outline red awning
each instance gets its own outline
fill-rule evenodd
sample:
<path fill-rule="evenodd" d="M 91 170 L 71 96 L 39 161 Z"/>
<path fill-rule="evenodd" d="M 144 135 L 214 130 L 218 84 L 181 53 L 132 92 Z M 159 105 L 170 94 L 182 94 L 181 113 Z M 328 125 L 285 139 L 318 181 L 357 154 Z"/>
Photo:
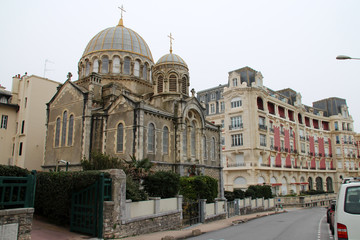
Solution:
<path fill-rule="evenodd" d="M 306 182 L 303 182 L 299 184 L 303 185 L 308 185 L 310 183 Z"/>
<path fill-rule="evenodd" d="M 281 186 L 283 184 L 281 183 L 273 183 L 270 185 L 275 186 Z"/>

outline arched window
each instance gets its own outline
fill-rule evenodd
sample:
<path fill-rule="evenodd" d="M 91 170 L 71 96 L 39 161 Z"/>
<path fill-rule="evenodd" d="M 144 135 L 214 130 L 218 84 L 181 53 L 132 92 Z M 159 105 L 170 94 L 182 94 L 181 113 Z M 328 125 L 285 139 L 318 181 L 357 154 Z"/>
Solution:
<path fill-rule="evenodd" d="M 191 125 L 191 156 L 195 157 L 196 155 L 196 127 L 194 122 L 192 122 Z"/>
<path fill-rule="evenodd" d="M 282 180 L 281 184 L 282 182 L 281 191 L 282 195 L 287 195 L 287 181 L 285 177 L 284 178 L 283 176 Z"/>
<path fill-rule="evenodd" d="M 154 153 L 155 151 L 155 128 L 154 124 L 150 123 L 148 129 L 148 152 Z"/>
<path fill-rule="evenodd" d="M 166 125 L 163 129 L 163 154 L 168 154 L 169 142 L 169 131 L 167 126 Z"/>
<path fill-rule="evenodd" d="M 74 124 L 74 115 L 70 115 L 69 120 L 68 138 L 68 142 L 67 145 L 70 146 L 71 146 L 73 142 L 73 138 Z"/>
<path fill-rule="evenodd" d="M 124 62 L 124 72 L 122 73 L 129 75 L 130 75 L 130 59 L 129 57 L 125 57 Z"/>
<path fill-rule="evenodd" d="M 102 58 L 102 62 L 101 73 L 108 73 L 109 71 L 109 60 L 107 56 L 103 56 Z"/>
<path fill-rule="evenodd" d="M 187 81 L 185 77 L 182 79 L 182 92 L 183 94 L 187 94 Z"/>
<path fill-rule="evenodd" d="M 309 190 L 313 189 L 313 181 L 311 177 L 308 178 Z"/>
<path fill-rule="evenodd" d="M 139 61 L 135 61 L 134 68 L 134 74 L 136 77 L 140 77 L 140 62 Z"/>
<path fill-rule="evenodd" d="M 187 156 L 187 128 L 186 126 L 185 128 L 182 135 L 183 135 L 182 137 L 183 139 L 182 138 L 183 142 L 183 155 L 186 156 Z M 187 122 L 186 125 L 187 126 Z"/>
<path fill-rule="evenodd" d="M 265 181 L 264 177 L 260 176 L 258 179 L 258 184 L 264 184 L 265 182 Z"/>
<path fill-rule="evenodd" d="M 215 159 L 215 139 L 213 136 L 211 139 L 210 153 L 210 157 L 213 162 Z"/>
<path fill-rule="evenodd" d="M 59 147 L 60 140 L 60 136 L 61 120 L 60 118 L 61 117 L 57 118 L 56 122 L 55 137 L 55 147 Z"/>
<path fill-rule="evenodd" d="M 327 177 L 326 182 L 327 191 L 329 192 L 333 191 L 332 177 L 331 179 L 331 177 Z"/>
<path fill-rule="evenodd" d="M 204 135 L 203 140 L 203 158 L 206 159 L 207 159 L 207 145 L 206 138 Z"/>
<path fill-rule="evenodd" d="M 123 152 L 124 148 L 123 146 L 124 142 L 124 127 L 122 123 L 120 123 L 119 125 L 118 123 L 117 132 L 117 142 L 116 151 L 119 152 Z"/>
<path fill-rule="evenodd" d="M 169 91 L 172 92 L 176 92 L 177 90 L 177 77 L 174 75 L 170 75 L 169 80 Z"/>
<path fill-rule="evenodd" d="M 86 63 L 85 76 L 88 76 L 90 72 L 90 64 L 88 60 Z"/>
<path fill-rule="evenodd" d="M 234 185 L 246 185 L 247 184 L 247 180 L 243 177 L 237 177 L 234 181 Z"/>
<path fill-rule="evenodd" d="M 112 73 L 120 73 L 120 58 L 117 56 L 116 55 L 113 59 L 113 66 Z"/>
<path fill-rule="evenodd" d="M 146 62 L 143 67 L 142 74 L 142 78 L 145 80 L 147 80 L 147 73 L 148 65 Z"/>
<path fill-rule="evenodd" d="M 261 97 L 258 97 L 257 99 L 257 103 L 258 109 L 263 110 L 264 110 L 263 101 Z"/>
<path fill-rule="evenodd" d="M 97 59 L 95 59 L 93 65 L 93 72 L 98 73 L 99 69 L 99 60 Z"/>
<path fill-rule="evenodd" d="M 65 146 L 66 140 L 67 124 L 67 112 L 66 110 L 63 114 L 62 130 L 61 142 L 61 146 Z"/>
<path fill-rule="evenodd" d="M 158 93 L 162 93 L 163 91 L 163 76 L 159 76 L 157 82 L 157 89 Z"/>
<path fill-rule="evenodd" d="M 316 180 L 316 190 L 321 191 L 323 190 L 323 182 L 321 177 L 317 177 Z"/>

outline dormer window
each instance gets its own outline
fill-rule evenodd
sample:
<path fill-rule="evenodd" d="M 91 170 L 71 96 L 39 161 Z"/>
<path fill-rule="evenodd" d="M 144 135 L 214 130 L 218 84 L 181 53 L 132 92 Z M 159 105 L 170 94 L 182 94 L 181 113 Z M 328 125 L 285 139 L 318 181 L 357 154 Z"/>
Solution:
<path fill-rule="evenodd" d="M 237 78 L 233 78 L 232 80 L 232 84 L 234 87 L 238 86 L 238 79 Z"/>

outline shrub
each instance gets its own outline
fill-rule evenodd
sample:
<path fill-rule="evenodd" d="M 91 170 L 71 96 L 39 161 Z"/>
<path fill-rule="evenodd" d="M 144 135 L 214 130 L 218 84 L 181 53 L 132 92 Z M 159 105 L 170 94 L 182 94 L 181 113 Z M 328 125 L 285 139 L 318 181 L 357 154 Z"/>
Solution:
<path fill-rule="evenodd" d="M 126 180 L 126 199 L 129 199 L 135 202 L 138 201 L 148 200 L 148 197 L 145 191 L 141 189 L 140 190 L 140 185 L 138 181 L 134 181 L 132 177 L 129 175 L 127 175 Z"/>
<path fill-rule="evenodd" d="M 180 177 L 178 174 L 171 172 L 160 171 L 155 173 L 154 173 L 147 176 L 144 180 L 143 184 L 145 191 L 150 195 L 148 196 L 154 197 L 169 198 L 174 197 L 178 194 L 180 187 Z"/>
<path fill-rule="evenodd" d="M 183 195 L 185 199 L 194 200 L 203 199 L 207 199 L 207 202 L 214 202 L 214 201 L 218 194 L 218 184 L 217 180 L 211 177 L 207 176 L 195 176 L 191 177 L 181 177 L 180 180 L 180 194 L 182 194 Z"/>
<path fill-rule="evenodd" d="M 90 157 L 90 161 L 85 158 L 81 161 L 81 164 L 84 171 L 91 170 L 95 170 L 114 169 L 123 168 L 123 166 L 122 162 L 118 158 L 112 157 L 109 155 L 98 152 L 92 152 Z"/>
<path fill-rule="evenodd" d="M 30 171 L 26 170 L 28 169 L 25 169 L 15 166 L 0 165 L 0 176 L 11 176 L 20 177 L 24 177 L 30 174 Z"/>
<path fill-rule="evenodd" d="M 72 195 L 75 192 L 85 188 L 95 183 L 99 178 L 101 173 L 98 171 L 87 171 L 85 172 L 39 172 L 37 175 L 37 182 L 35 200 L 35 213 L 45 217 L 51 222 L 62 225 L 68 225 L 70 220 L 71 201 Z M 104 173 L 105 177 L 109 177 L 109 173 Z"/>
<path fill-rule="evenodd" d="M 234 198 L 237 199 L 244 199 L 245 197 L 245 192 L 240 189 L 235 189 L 234 192 Z"/>

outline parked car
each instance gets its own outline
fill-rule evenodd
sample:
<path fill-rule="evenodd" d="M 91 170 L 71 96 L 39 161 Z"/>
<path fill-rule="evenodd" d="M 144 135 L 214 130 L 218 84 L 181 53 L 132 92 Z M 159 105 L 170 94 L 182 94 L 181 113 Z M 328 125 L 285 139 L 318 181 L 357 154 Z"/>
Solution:
<path fill-rule="evenodd" d="M 332 200 L 327 209 L 327 223 L 330 223 L 330 216 L 331 212 L 335 211 L 336 200 Z"/>
<path fill-rule="evenodd" d="M 359 225 L 360 221 L 360 178 L 355 178 L 352 180 L 350 180 L 340 186 L 335 214 L 335 221 L 334 225 L 335 229 L 335 236 L 334 234 L 336 240 L 356 239 L 360 239 L 360 229 Z"/>

